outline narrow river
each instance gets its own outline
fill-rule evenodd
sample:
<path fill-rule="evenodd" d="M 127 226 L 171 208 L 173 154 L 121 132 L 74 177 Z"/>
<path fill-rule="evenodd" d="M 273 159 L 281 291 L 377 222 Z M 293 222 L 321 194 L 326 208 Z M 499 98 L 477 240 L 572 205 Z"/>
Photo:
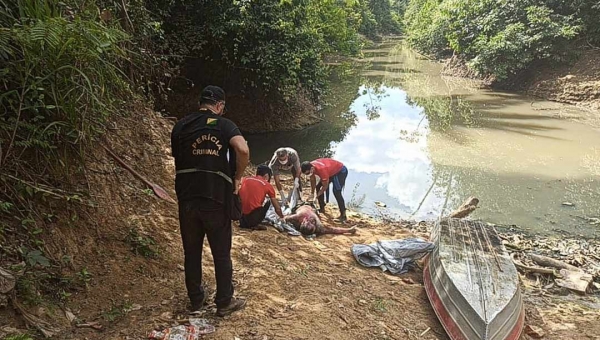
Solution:
<path fill-rule="evenodd" d="M 600 235 L 600 226 L 588 218 L 600 218 L 600 113 L 584 112 L 573 107 L 510 93 L 503 93 L 480 89 L 475 82 L 464 79 L 440 76 L 441 64 L 426 60 L 394 43 L 388 43 L 375 50 L 364 51 L 369 65 L 355 77 L 348 77 L 335 83 L 329 106 L 323 110 L 324 121 L 301 131 L 248 135 L 254 164 L 267 161 L 278 146 L 290 146 L 299 151 L 302 160 L 311 160 L 318 157 L 332 157 L 343 162 L 350 169 L 344 196 L 354 209 L 376 214 L 380 209 L 374 202 L 384 202 L 386 213 L 404 218 L 434 219 L 456 207 L 470 195 L 480 198 L 480 208 L 471 216 L 488 222 L 517 226 L 534 233 L 553 234 L 563 232 L 591 237 Z"/>

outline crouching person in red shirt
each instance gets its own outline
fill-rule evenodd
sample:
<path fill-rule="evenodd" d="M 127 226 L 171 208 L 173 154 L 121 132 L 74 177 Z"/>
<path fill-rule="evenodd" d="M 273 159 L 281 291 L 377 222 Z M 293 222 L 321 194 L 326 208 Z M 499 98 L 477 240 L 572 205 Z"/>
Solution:
<path fill-rule="evenodd" d="M 272 175 L 272 171 L 267 165 L 258 165 L 255 176 L 246 177 L 242 179 L 241 186 L 239 194 L 242 205 L 242 216 L 240 220 L 240 227 L 256 230 L 266 230 L 266 226 L 260 224 L 265 218 L 266 214 L 272 203 L 278 216 L 283 219 L 283 214 L 279 203 L 276 199 L 275 191 L 270 182 Z M 270 199 L 265 202 L 267 195 Z"/>
<path fill-rule="evenodd" d="M 331 182 L 333 185 L 333 192 L 339 207 L 340 216 L 333 220 L 337 222 L 345 222 L 347 219 L 345 202 L 342 193 L 348 173 L 347 168 L 341 162 L 328 158 L 321 158 L 310 162 L 306 161 L 301 164 L 301 170 L 303 174 L 310 176 L 311 188 L 311 194 L 315 195 L 315 190 L 319 205 L 319 212 L 325 213 L 325 199 L 324 194 L 328 189 Z M 316 176 L 319 176 L 320 182 L 316 184 Z M 313 196 L 309 200 L 314 201 L 315 196 Z"/>

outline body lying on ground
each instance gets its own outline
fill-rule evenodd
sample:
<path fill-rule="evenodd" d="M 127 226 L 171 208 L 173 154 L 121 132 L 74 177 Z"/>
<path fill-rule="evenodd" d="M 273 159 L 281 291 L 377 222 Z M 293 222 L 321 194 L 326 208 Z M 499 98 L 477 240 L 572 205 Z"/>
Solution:
<path fill-rule="evenodd" d="M 295 213 L 284 217 L 285 221 L 290 224 L 304 235 L 310 235 L 317 234 L 315 235 L 330 234 L 356 234 L 356 227 L 348 228 L 341 228 L 327 227 L 322 224 L 316 212 L 316 209 L 309 205 L 303 205 L 298 208 Z"/>

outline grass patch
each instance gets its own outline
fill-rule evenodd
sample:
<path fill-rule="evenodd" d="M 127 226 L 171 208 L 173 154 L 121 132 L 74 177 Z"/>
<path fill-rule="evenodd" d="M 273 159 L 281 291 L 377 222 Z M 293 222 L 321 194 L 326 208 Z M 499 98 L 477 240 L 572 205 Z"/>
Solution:
<path fill-rule="evenodd" d="M 360 186 L 360 183 L 356 183 L 353 189 L 352 195 L 351 198 L 348 203 L 348 208 L 353 209 L 355 210 L 361 208 L 364 203 L 366 198 L 366 194 L 358 195 L 358 190 Z"/>
<path fill-rule="evenodd" d="M 102 316 L 105 320 L 109 322 L 113 322 L 123 317 L 130 311 L 132 307 L 131 303 L 127 301 L 123 301 L 123 302 L 119 304 L 115 304 L 114 301 L 110 310 L 102 314 Z"/>
<path fill-rule="evenodd" d="M 21 334 L 17 335 L 11 335 L 3 338 L 2 340 L 33 340 L 33 339 L 30 335 L 24 334 Z"/>
<path fill-rule="evenodd" d="M 126 242 L 131 246 L 131 250 L 137 255 L 140 255 L 146 258 L 158 258 L 160 253 L 156 241 L 150 236 L 144 235 L 140 233 L 138 229 L 134 228 L 131 228 L 126 238 Z"/>
<path fill-rule="evenodd" d="M 376 311 L 383 313 L 387 312 L 389 309 L 389 301 L 386 300 L 381 298 L 377 298 L 373 303 L 373 309 Z"/>

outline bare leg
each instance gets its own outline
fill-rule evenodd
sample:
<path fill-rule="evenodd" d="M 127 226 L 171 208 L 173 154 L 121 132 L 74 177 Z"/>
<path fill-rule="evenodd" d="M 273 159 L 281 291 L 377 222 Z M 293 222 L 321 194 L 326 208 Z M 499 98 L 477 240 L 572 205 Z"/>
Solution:
<path fill-rule="evenodd" d="M 348 228 L 342 228 L 328 227 L 322 226 L 317 230 L 317 234 L 321 235 L 324 234 L 355 234 L 357 230 L 356 227 Z"/>

